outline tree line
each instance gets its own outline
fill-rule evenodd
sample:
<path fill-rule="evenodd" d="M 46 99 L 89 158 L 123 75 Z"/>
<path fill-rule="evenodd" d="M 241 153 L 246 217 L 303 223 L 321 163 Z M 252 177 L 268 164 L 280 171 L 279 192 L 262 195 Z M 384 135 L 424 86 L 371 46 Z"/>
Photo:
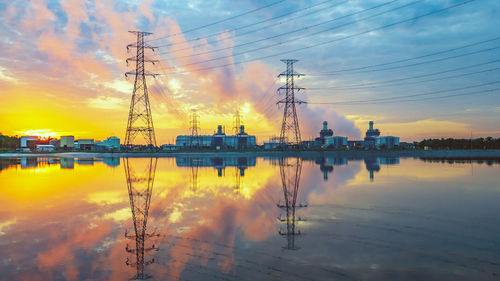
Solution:
<path fill-rule="evenodd" d="M 4 150 L 9 149 L 15 149 L 19 147 L 20 143 L 20 139 L 16 137 L 6 136 L 0 133 L 0 149 Z"/>
<path fill-rule="evenodd" d="M 445 138 L 437 139 L 425 139 L 419 142 L 415 142 L 416 148 L 421 149 L 428 147 L 432 149 L 500 149 L 500 138 L 486 137 L 488 138 L 464 139 Z"/>

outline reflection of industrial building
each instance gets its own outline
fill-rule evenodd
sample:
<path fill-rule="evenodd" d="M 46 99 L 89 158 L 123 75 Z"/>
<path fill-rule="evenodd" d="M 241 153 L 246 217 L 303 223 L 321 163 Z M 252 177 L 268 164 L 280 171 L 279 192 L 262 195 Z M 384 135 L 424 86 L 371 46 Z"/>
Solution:
<path fill-rule="evenodd" d="M 222 125 L 219 125 L 216 132 L 212 135 L 181 135 L 177 136 L 176 141 L 176 148 L 179 149 L 195 148 L 202 149 L 214 149 L 218 150 L 231 149 L 250 149 L 255 148 L 256 144 L 256 140 L 255 136 L 249 135 L 245 132 L 243 124 L 240 126 L 240 130 L 238 134 L 234 135 L 226 135 Z"/>
<path fill-rule="evenodd" d="M 398 165 L 399 163 L 399 158 L 397 157 L 367 157 L 369 158 L 364 158 L 364 160 L 366 167 L 370 174 L 370 181 L 374 181 L 374 172 L 379 172 L 380 170 L 380 165 Z"/>
<path fill-rule="evenodd" d="M 320 158 L 315 160 L 316 164 L 320 165 L 320 171 L 323 172 L 323 177 L 324 181 L 328 181 L 328 174 L 333 172 L 334 168 L 333 166 L 346 165 L 347 165 L 348 161 L 347 158 L 341 157 L 322 157 Z"/>
<path fill-rule="evenodd" d="M 74 169 L 74 165 L 75 159 L 73 158 L 61 158 L 60 160 L 60 164 L 62 169 Z"/>
<path fill-rule="evenodd" d="M 107 165 L 111 167 L 116 167 L 120 165 L 120 158 L 116 157 L 108 157 L 100 159 L 92 158 L 84 158 L 62 157 L 21 157 L 19 163 L 22 169 L 26 168 L 43 167 L 47 165 L 58 165 L 59 163 L 61 169 L 74 169 L 75 162 L 79 165 L 94 165 L 95 162 L 102 162 Z"/>
<path fill-rule="evenodd" d="M 111 167 L 116 167 L 120 165 L 120 158 L 118 157 L 106 157 L 102 159 L 103 163 Z"/>
<path fill-rule="evenodd" d="M 219 177 L 222 176 L 226 167 L 237 167 L 240 171 L 240 175 L 244 177 L 244 172 L 247 167 L 256 166 L 256 157 L 176 157 L 176 163 L 178 167 L 213 167 L 217 169 Z"/>

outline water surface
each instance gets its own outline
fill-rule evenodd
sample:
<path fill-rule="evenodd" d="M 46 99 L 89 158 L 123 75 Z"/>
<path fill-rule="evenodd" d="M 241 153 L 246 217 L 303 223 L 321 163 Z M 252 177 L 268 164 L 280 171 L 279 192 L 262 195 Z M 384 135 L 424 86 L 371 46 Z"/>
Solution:
<path fill-rule="evenodd" d="M 2 250 L 0 269 L 2 280 L 124 280 L 150 277 L 155 280 L 326 280 L 500 280 L 500 171 L 498 161 L 465 161 L 372 157 L 360 159 L 334 158 L 267 158 L 243 157 L 109 158 L 22 158 L 0 159 L 0 246 Z"/>

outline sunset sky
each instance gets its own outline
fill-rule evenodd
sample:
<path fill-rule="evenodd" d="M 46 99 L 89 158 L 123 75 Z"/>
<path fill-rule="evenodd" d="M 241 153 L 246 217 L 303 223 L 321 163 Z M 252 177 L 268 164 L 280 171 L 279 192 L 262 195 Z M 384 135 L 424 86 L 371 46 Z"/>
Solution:
<path fill-rule="evenodd" d="M 156 79 L 148 78 L 151 106 L 158 144 L 171 143 L 177 134 L 188 134 L 189 116 L 194 108 L 199 111 L 202 133 L 213 133 L 218 123 L 226 126 L 226 132 L 233 126 L 233 114 L 239 109 L 248 133 L 257 135 L 259 143 L 278 133 L 283 109 L 275 104 L 281 98 L 275 90 L 283 83 L 275 77 L 286 68 L 280 59 L 291 58 L 298 59 L 294 70 L 305 75 L 297 83 L 307 89 L 296 97 L 310 103 L 297 105 L 303 140 L 318 135 L 323 120 L 328 121 L 335 134 L 356 139 L 362 137 L 370 119 L 386 135 L 400 136 L 403 141 L 435 137 L 500 137 L 498 122 L 500 115 L 500 1 L 474 0 L 408 1 L 404 0 L 330 1 L 261 0 L 221 1 L 100 1 L 68 0 L 10 1 L 0 0 L 0 132 L 9 135 L 74 135 L 78 138 L 102 139 L 112 136 L 124 137 L 134 78 L 124 78 L 124 72 L 133 69 L 124 62 L 133 52 L 127 53 L 126 46 L 136 39 L 128 30 L 149 30 L 148 45 L 159 47 L 159 51 L 149 57 L 161 60 L 159 65 L 147 65 L 148 72 L 161 74 Z"/>

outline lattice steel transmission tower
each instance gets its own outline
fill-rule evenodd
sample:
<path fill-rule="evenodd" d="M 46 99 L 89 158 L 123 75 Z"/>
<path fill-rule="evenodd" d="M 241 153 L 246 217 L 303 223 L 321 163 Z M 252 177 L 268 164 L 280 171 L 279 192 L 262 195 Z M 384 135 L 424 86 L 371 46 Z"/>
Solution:
<path fill-rule="evenodd" d="M 235 141 L 234 146 L 235 149 L 240 149 L 240 132 L 242 123 L 241 120 L 241 116 L 239 111 L 238 109 L 235 113 L 234 118 L 234 128 L 233 126 L 235 136 L 234 141 Z"/>
<path fill-rule="evenodd" d="M 145 260 L 145 253 L 152 251 L 158 251 L 158 247 L 153 244 L 150 246 L 145 246 L 146 238 L 159 237 L 159 234 L 151 233 L 147 233 L 147 227 L 148 215 L 157 162 L 157 158 L 151 158 L 146 161 L 143 174 L 138 176 L 135 172 L 129 159 L 125 157 L 124 164 L 126 177 L 134 228 L 134 234 L 129 234 L 125 231 L 125 237 L 131 239 L 135 240 L 135 248 L 129 248 L 128 243 L 125 249 L 129 253 L 135 254 L 135 262 L 131 262 L 127 257 L 126 264 L 136 268 L 136 274 L 132 279 L 139 280 L 151 278 L 152 277 L 144 272 L 145 266 L 155 262 L 154 258 L 148 261 Z M 137 159 L 136 161 L 140 161 L 143 159 Z"/>
<path fill-rule="evenodd" d="M 125 76 L 131 75 L 135 75 L 134 87 L 130 107 L 124 144 L 128 150 L 133 146 L 135 138 L 138 134 L 142 134 L 147 145 L 151 147 L 155 147 L 157 146 L 149 99 L 146 81 L 146 76 L 156 77 L 157 74 L 146 72 L 145 67 L 145 63 L 150 63 L 154 64 L 158 62 L 158 60 L 149 59 L 145 57 L 145 49 L 149 49 L 155 51 L 156 47 L 152 47 L 144 43 L 144 37 L 152 34 L 153 33 L 138 31 L 129 31 L 129 32 L 137 35 L 137 42 L 127 45 L 127 53 L 130 48 L 136 48 L 136 56 L 134 57 L 127 58 L 126 62 L 135 61 L 135 71 L 130 71 L 125 73 Z"/>
<path fill-rule="evenodd" d="M 192 119 L 190 122 L 191 128 L 190 126 L 191 132 L 191 136 L 189 142 L 189 147 L 191 148 L 198 147 L 200 146 L 199 137 L 199 132 L 198 134 L 199 126 L 199 119 L 198 114 L 196 110 L 193 110 Z"/>
<path fill-rule="evenodd" d="M 295 236 L 301 234 L 300 230 L 296 230 L 296 222 L 302 220 L 300 217 L 296 216 L 296 209 L 299 208 L 307 207 L 307 204 L 297 204 L 297 199 L 299 191 L 302 163 L 302 159 L 297 157 L 298 158 L 280 158 L 279 162 L 283 193 L 284 195 L 284 200 L 283 204 L 278 203 L 277 207 L 285 211 L 285 217 L 281 216 L 277 218 L 281 222 L 286 223 L 286 230 L 280 229 L 279 234 L 287 237 L 287 244 L 285 248 L 290 250 L 299 249 L 295 244 Z"/>
<path fill-rule="evenodd" d="M 279 74 L 278 77 L 280 78 L 284 76 L 286 78 L 285 85 L 278 88 L 278 94 L 284 91 L 285 93 L 285 97 L 277 103 L 284 103 L 284 110 L 280 138 L 280 146 L 283 147 L 287 146 L 300 147 L 301 139 L 299 124 L 295 105 L 303 103 L 304 102 L 295 98 L 295 94 L 304 89 L 295 85 L 295 77 L 299 77 L 305 75 L 297 73 L 293 69 L 293 64 L 299 60 L 292 59 L 284 59 L 280 60 L 286 64 L 286 71 Z"/>

